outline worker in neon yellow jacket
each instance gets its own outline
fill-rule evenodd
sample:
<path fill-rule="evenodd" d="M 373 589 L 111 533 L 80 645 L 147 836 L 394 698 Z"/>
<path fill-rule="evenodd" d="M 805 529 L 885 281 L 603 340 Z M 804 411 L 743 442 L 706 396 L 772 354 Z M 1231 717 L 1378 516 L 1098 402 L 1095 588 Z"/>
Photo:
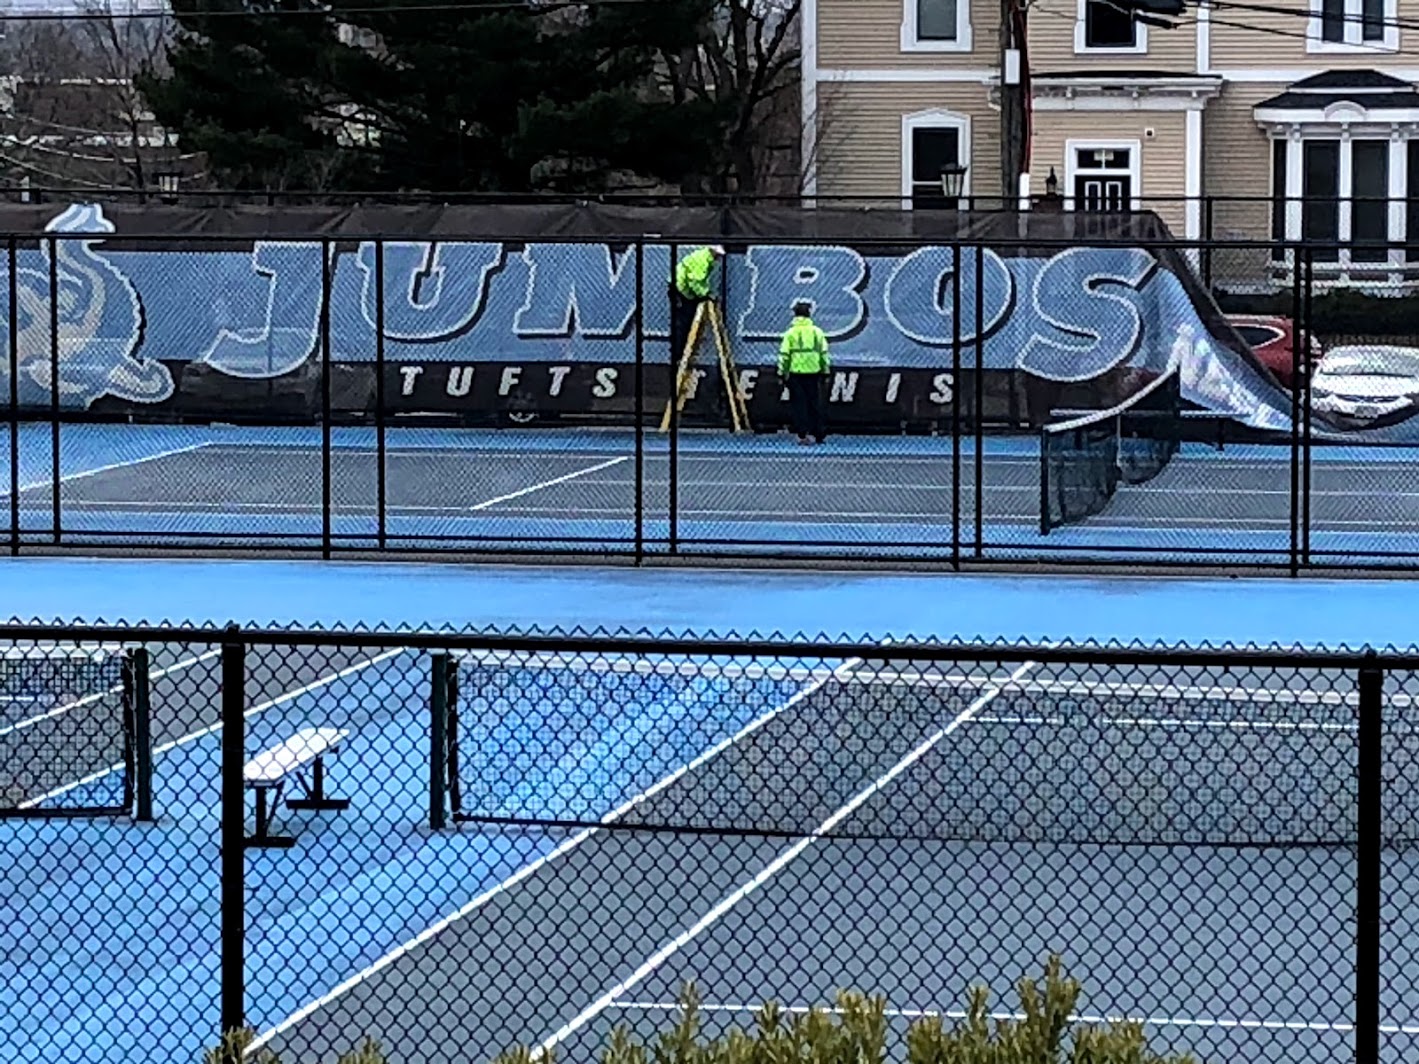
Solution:
<path fill-rule="evenodd" d="M 806 301 L 798 301 L 793 306 L 794 319 L 782 338 L 778 366 L 780 376 L 786 380 L 789 392 L 792 428 L 800 444 L 808 444 L 811 439 L 821 444 L 827 436 L 824 384 L 830 372 L 831 363 L 826 335 L 811 319 L 812 305 Z"/>
<path fill-rule="evenodd" d="M 671 320 L 671 342 L 672 360 L 677 363 L 684 355 L 695 315 L 701 302 L 712 297 L 711 274 L 715 264 L 724 258 L 725 250 L 721 245 L 700 248 L 688 254 L 676 265 L 674 283 L 670 286 Z"/>

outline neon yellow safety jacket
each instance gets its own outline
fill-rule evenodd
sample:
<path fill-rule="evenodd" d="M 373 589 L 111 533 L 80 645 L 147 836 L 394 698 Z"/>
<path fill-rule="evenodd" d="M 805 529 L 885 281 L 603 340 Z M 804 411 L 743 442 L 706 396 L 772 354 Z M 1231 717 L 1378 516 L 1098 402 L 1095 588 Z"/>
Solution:
<path fill-rule="evenodd" d="M 687 299 L 701 300 L 709 297 L 710 291 L 709 278 L 715 259 L 709 248 L 700 248 L 684 257 L 677 266 L 675 278 L 677 290 Z"/>
<path fill-rule="evenodd" d="M 779 373 L 785 376 L 803 374 L 828 374 L 831 365 L 826 335 L 810 318 L 797 316 L 782 338 L 779 360 Z"/>

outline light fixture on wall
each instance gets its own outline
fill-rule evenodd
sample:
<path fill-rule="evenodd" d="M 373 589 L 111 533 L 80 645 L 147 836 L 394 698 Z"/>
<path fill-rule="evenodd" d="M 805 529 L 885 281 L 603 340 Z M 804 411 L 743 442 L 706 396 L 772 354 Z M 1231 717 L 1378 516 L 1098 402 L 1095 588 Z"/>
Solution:
<path fill-rule="evenodd" d="M 1045 196 L 1050 199 L 1054 199 L 1058 197 L 1058 179 L 1054 167 L 1052 166 L 1045 181 Z"/>
<path fill-rule="evenodd" d="M 967 167 L 959 163 L 952 163 L 942 166 L 940 174 L 941 186 L 943 194 L 948 200 L 959 200 L 962 194 Z"/>

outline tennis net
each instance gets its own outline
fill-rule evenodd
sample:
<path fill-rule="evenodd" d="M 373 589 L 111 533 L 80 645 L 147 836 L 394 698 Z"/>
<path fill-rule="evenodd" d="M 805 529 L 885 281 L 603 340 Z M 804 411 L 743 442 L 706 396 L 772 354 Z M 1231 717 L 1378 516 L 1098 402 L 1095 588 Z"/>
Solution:
<path fill-rule="evenodd" d="M 134 749 L 140 677 L 131 652 L 119 645 L 9 645 L 0 650 L 0 817 L 120 814 L 131 810 L 134 798 Z"/>
<path fill-rule="evenodd" d="M 1053 666 L 1007 682 L 1015 667 L 828 662 L 734 663 L 638 658 L 619 661 L 461 662 L 455 819 L 590 826 L 609 821 L 624 827 L 733 834 L 806 836 L 851 805 L 831 830 L 834 836 L 972 842 L 1244 847 L 1352 845 L 1356 842 L 1358 739 L 1353 691 L 1319 690 L 1316 676 L 1231 677 L 1193 670 L 1131 683 L 1078 667 Z M 1391 845 L 1419 842 L 1419 784 L 1399 780 L 1386 797 L 1383 834 Z M 1395 704 L 1389 742 L 1412 742 L 1412 706 Z"/>
<path fill-rule="evenodd" d="M 1041 429 L 1041 534 L 1065 525 L 1075 523 L 1102 512 L 1114 496 L 1120 483 L 1141 484 L 1159 475 L 1179 450 L 1182 432 L 1180 375 L 1174 368 L 1125 403 L 1105 411 L 1059 412 L 1074 415 Z"/>

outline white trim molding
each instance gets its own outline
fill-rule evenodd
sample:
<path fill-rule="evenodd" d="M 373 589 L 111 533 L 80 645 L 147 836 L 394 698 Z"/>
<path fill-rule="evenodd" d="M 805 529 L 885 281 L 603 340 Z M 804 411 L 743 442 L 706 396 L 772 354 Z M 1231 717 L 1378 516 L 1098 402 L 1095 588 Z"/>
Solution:
<path fill-rule="evenodd" d="M 1143 194 L 1142 183 L 1142 142 L 1138 139 L 1071 138 L 1065 141 L 1065 168 L 1063 198 L 1065 210 L 1076 210 L 1074 193 L 1075 179 L 1078 172 L 1077 155 L 1079 151 L 1108 150 L 1126 150 L 1130 152 L 1128 174 L 1131 186 L 1131 210 L 1140 211 Z"/>
<path fill-rule="evenodd" d="M 817 44 L 817 0 L 804 0 L 801 10 L 800 26 L 801 46 L 801 99 L 800 122 L 801 127 L 800 162 L 802 169 L 800 177 L 800 191 L 807 198 L 817 194 L 819 139 Z M 817 206 L 810 199 L 805 206 Z"/>
<path fill-rule="evenodd" d="M 953 40 L 921 39 L 919 35 L 918 16 L 918 6 L 923 0 L 903 0 L 903 16 L 901 25 L 900 48 L 901 52 L 936 52 L 969 52 L 973 49 L 970 16 L 970 0 L 956 0 L 956 36 Z"/>
<path fill-rule="evenodd" d="M 1195 49 L 1196 57 L 1196 70 L 1199 75 L 1212 73 L 1210 52 L 1211 36 L 1211 0 L 1202 0 L 1197 4 Z"/>
<path fill-rule="evenodd" d="M 1203 180 L 1203 111 L 1192 109 L 1185 114 L 1185 150 L 1186 154 L 1184 181 L 1184 240 L 1201 240 L 1203 235 L 1202 230 L 1201 203 Z"/>
<path fill-rule="evenodd" d="M 1399 48 L 1398 0 L 1383 0 L 1383 37 L 1379 40 L 1363 40 L 1363 12 L 1364 0 L 1343 0 L 1342 42 L 1335 42 L 1323 40 L 1323 0 L 1309 0 L 1310 15 L 1306 37 L 1306 51 L 1312 54 L 1371 54 L 1382 51 L 1398 52 Z"/>
<path fill-rule="evenodd" d="M 1100 3 L 1115 7 L 1109 0 L 1077 0 L 1074 30 L 1074 54 L 1079 55 L 1123 55 L 1147 53 L 1147 26 L 1135 20 L 1131 22 L 1134 32 L 1134 43 L 1126 46 L 1090 46 L 1087 42 L 1087 10 L 1090 3 Z"/>
<path fill-rule="evenodd" d="M 921 129 L 956 129 L 958 133 L 958 162 L 966 167 L 961 195 L 963 199 L 971 195 L 971 119 L 969 115 L 942 108 L 935 108 L 903 115 L 901 119 L 901 140 L 900 149 L 902 210 L 912 210 L 913 181 L 912 176 L 912 161 L 913 133 Z"/>
<path fill-rule="evenodd" d="M 1366 109 L 1351 101 L 1340 101 L 1328 106 L 1304 109 L 1255 107 L 1253 113 L 1256 123 L 1271 136 L 1290 136 L 1308 139 L 1340 138 L 1351 135 L 1370 138 L 1395 135 L 1412 136 L 1419 127 L 1419 109 Z"/>
<path fill-rule="evenodd" d="M 993 84 L 998 78 L 998 69 L 989 67 L 969 68 L 920 68 L 884 69 L 866 68 L 858 69 L 824 68 L 819 67 L 816 71 L 817 82 L 852 83 L 957 83 Z"/>
<path fill-rule="evenodd" d="M 1138 78 L 1077 76 L 1063 77 L 1037 76 L 1032 84 L 1035 111 L 1199 111 L 1220 92 L 1220 82 L 1214 78 L 1180 75 L 1175 78 L 1143 79 Z"/>

